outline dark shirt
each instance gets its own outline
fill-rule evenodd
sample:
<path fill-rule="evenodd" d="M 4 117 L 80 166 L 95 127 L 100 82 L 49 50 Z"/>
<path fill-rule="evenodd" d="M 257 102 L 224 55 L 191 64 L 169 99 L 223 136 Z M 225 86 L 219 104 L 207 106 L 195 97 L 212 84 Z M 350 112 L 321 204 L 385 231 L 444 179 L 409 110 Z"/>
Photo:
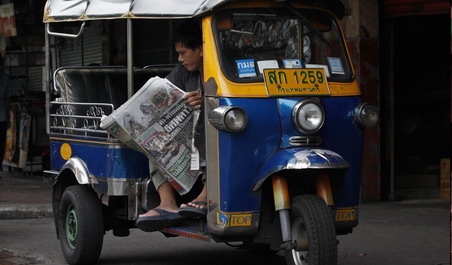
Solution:
<path fill-rule="evenodd" d="M 166 77 L 168 80 L 181 89 L 187 92 L 195 91 L 201 89 L 203 95 L 203 90 L 201 84 L 200 74 L 198 71 L 194 72 L 190 72 L 184 67 L 180 64 L 177 64 L 174 70 L 169 74 Z M 200 158 L 205 159 L 205 142 L 204 119 L 204 104 L 202 104 L 199 119 L 196 127 L 195 144 L 200 154 Z"/>

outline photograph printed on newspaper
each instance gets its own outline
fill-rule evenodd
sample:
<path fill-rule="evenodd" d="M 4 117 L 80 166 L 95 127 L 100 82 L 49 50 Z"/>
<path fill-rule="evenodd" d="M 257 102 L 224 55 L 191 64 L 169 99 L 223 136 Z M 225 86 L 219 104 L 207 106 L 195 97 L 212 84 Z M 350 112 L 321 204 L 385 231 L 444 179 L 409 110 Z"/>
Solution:
<path fill-rule="evenodd" d="M 196 149 L 193 145 L 194 129 L 197 123 L 198 111 L 185 104 L 183 97 L 185 92 L 174 85 L 166 79 L 158 77 L 153 77 L 125 103 L 111 114 L 102 118 L 101 127 L 108 131 L 113 137 L 148 156 L 161 173 L 169 179 L 169 183 L 182 195 L 188 192 L 194 184 L 199 173 L 198 169 L 192 171 L 191 158 Z"/>

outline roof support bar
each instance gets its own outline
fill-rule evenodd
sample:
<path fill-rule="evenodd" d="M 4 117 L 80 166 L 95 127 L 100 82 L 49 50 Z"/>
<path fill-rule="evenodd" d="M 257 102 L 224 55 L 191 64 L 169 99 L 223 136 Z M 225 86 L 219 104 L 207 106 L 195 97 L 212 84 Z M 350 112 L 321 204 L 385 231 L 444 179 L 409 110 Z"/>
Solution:
<path fill-rule="evenodd" d="M 131 19 L 127 19 L 127 83 L 128 85 L 127 90 L 127 94 L 129 99 L 133 96 L 134 92 L 133 90 L 134 86 L 133 73 L 133 35 L 132 33 L 133 29 L 132 25 L 132 21 Z"/>

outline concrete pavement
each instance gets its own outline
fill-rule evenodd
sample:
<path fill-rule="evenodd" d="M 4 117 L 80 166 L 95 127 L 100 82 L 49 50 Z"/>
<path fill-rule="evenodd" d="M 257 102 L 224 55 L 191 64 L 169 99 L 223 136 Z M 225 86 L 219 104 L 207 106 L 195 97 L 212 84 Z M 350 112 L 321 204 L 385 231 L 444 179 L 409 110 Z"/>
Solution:
<path fill-rule="evenodd" d="M 450 264 L 450 226 L 451 222 L 450 202 L 445 200 L 434 199 L 430 200 L 414 200 L 394 202 L 384 202 L 362 203 L 360 207 L 360 224 L 351 235 L 339 236 L 339 265 L 376 265 L 385 264 L 408 265 L 441 265 Z M 43 256 L 62 261 L 58 243 L 54 236 L 54 229 L 52 217 L 51 201 L 52 187 L 50 183 L 44 183 L 41 174 L 25 174 L 18 172 L 0 172 L 0 264 L 6 260 L 13 262 L 8 264 L 28 264 L 16 259 L 20 258 L 30 261 L 35 264 L 48 263 L 37 261 L 36 257 Z M 104 247 L 104 259 L 108 259 L 110 255 L 116 255 L 115 259 L 125 255 L 120 251 L 113 251 L 113 247 L 119 245 L 120 238 L 114 238 L 107 232 L 107 243 L 112 245 Z M 31 243 L 38 233 L 42 233 L 38 238 L 51 240 L 55 254 L 49 253 L 49 243 L 35 242 L 36 247 Z M 147 240 L 148 234 L 134 229 L 135 236 L 126 240 Z M 140 261 L 135 260 L 134 264 L 148 264 L 151 255 Z M 24 240 L 24 234 L 31 238 Z M 36 227 L 36 222 L 44 226 Z M 34 228 L 38 229 L 35 231 L 27 231 Z M 37 256 L 32 250 L 41 254 Z M 53 264 L 65 264 L 57 262 Z"/>
<path fill-rule="evenodd" d="M 48 217 L 52 216 L 51 198 L 52 192 L 52 185 L 49 183 L 44 183 L 42 174 L 37 173 L 33 174 L 21 172 L 4 172 L 0 172 L 0 219 L 16 219 L 31 218 Z"/>

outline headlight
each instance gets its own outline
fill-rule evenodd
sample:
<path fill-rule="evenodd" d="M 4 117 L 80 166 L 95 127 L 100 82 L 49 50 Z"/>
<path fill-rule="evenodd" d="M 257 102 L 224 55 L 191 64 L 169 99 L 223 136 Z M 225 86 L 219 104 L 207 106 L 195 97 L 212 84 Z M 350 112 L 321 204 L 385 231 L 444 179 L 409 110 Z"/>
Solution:
<path fill-rule="evenodd" d="M 318 131 L 322 126 L 324 122 L 325 118 L 323 107 L 321 105 L 318 101 L 311 99 L 302 100 L 297 103 L 294 107 L 292 114 L 292 118 L 293 124 L 298 131 L 304 134 L 312 134 Z"/>
<path fill-rule="evenodd" d="M 372 104 L 366 103 L 362 103 L 356 107 L 355 110 L 354 117 L 355 115 L 355 120 L 362 126 L 367 128 L 368 127 L 375 126 L 379 119 L 379 112 L 378 107 Z"/>
<path fill-rule="evenodd" d="M 219 106 L 213 110 L 208 113 L 208 117 L 209 121 L 212 125 L 218 129 L 230 132 L 240 132 L 246 127 L 247 123 L 247 118 L 246 114 L 244 110 L 238 107 L 232 106 Z"/>

